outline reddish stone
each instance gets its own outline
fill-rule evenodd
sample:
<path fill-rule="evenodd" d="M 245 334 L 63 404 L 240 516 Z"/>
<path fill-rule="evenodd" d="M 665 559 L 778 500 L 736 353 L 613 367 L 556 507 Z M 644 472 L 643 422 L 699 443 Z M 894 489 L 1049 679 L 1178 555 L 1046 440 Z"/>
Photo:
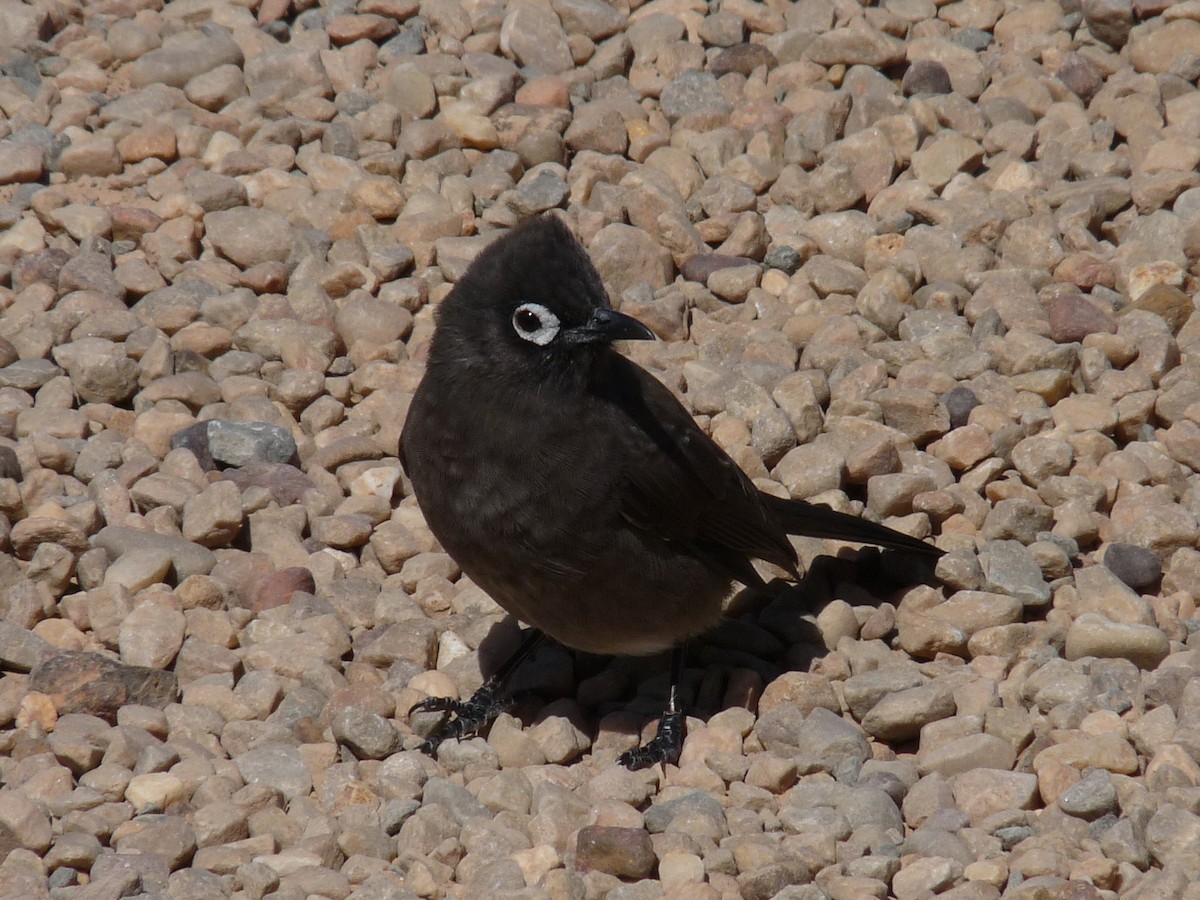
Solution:
<path fill-rule="evenodd" d="M 302 567 L 291 567 L 269 574 L 258 583 L 253 592 L 253 598 L 250 605 L 251 610 L 257 614 L 272 608 L 287 605 L 296 592 L 314 593 L 316 588 L 315 581 L 311 571 Z"/>

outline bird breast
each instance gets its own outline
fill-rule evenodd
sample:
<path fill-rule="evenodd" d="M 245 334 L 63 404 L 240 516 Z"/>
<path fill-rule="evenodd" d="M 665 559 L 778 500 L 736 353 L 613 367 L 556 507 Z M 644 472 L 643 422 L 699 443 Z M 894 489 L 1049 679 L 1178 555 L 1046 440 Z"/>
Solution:
<path fill-rule="evenodd" d="M 418 396 L 410 410 L 405 454 L 417 497 L 431 531 L 466 574 L 509 613 L 571 647 L 595 653 L 654 653 L 713 625 L 731 584 L 695 559 L 629 524 L 622 514 L 620 497 L 625 472 L 606 437 L 615 433 L 611 423 L 595 421 L 596 412 L 558 408 L 550 415 L 542 397 L 536 415 L 517 397 L 503 411 L 472 404 L 473 416 L 461 415 L 448 404 L 432 410 Z"/>

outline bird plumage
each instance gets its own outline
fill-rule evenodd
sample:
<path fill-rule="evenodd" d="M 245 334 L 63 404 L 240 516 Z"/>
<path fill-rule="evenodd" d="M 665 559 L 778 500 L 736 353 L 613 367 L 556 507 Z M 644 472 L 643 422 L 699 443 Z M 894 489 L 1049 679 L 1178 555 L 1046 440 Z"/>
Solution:
<path fill-rule="evenodd" d="M 611 312 L 607 294 L 585 251 L 557 217 L 547 216 L 525 223 L 486 247 L 440 306 L 425 375 L 410 406 L 402 437 L 402 460 L 430 528 L 461 569 L 511 614 L 573 648 L 600 653 L 640 654 L 667 648 L 714 625 L 734 582 L 761 587 L 753 560 L 771 562 L 798 578 L 797 558 L 787 534 L 827 537 L 937 555 L 937 548 L 891 529 L 801 501 L 782 500 L 762 493 L 691 417 L 665 386 L 613 348 L 610 339 L 652 336 L 627 317 Z"/>

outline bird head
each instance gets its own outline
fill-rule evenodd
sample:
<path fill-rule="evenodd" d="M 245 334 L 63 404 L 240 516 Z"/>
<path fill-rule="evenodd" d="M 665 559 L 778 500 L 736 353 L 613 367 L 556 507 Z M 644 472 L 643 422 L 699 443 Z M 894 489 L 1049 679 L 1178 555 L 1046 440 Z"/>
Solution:
<path fill-rule="evenodd" d="M 491 243 L 479 254 L 439 308 L 429 363 L 433 367 L 441 363 L 486 371 L 490 377 L 520 377 L 528 375 L 541 379 L 586 376 L 613 341 L 654 339 L 654 333 L 638 320 L 613 310 L 600 277 L 581 245 L 557 216 L 548 215 L 527 221 Z"/>

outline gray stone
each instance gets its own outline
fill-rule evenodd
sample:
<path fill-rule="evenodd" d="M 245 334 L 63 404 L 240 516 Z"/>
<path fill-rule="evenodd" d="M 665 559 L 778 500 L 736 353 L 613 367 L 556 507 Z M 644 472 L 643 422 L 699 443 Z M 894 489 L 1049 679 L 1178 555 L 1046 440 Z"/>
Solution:
<path fill-rule="evenodd" d="M 1162 564 L 1157 554 L 1145 548 L 1117 542 L 1107 545 L 1104 550 L 1102 562 L 1119 580 L 1135 590 L 1142 590 L 1153 586 L 1162 577 Z"/>
<path fill-rule="evenodd" d="M 128 77 L 135 88 L 156 84 L 164 84 L 182 89 L 193 77 L 206 73 L 219 66 L 229 64 L 240 66 L 244 62 L 241 50 L 226 30 L 213 23 L 195 31 L 186 31 L 168 38 L 160 48 L 149 50 L 128 66 Z"/>
<path fill-rule="evenodd" d="M 288 463 L 293 461 L 297 452 L 296 444 L 290 433 L 278 426 L 262 422 L 237 422 L 215 419 L 209 421 L 207 429 L 208 447 L 213 459 L 230 466 L 239 467 L 257 464 Z"/>
<path fill-rule="evenodd" d="M 686 70 L 678 75 L 667 85 L 663 88 L 660 99 L 663 112 L 672 122 L 691 116 L 706 115 L 717 117 L 728 116 L 732 110 L 728 101 L 719 86 L 713 74 L 694 70 Z"/>
<path fill-rule="evenodd" d="M 233 761 L 246 784 L 261 784 L 278 790 L 289 800 L 307 795 L 313 789 L 312 779 L 304 759 L 296 747 L 276 744 L 272 744 L 247 751 L 235 757 Z"/>
<path fill-rule="evenodd" d="M 114 560 L 128 552 L 140 549 L 161 550 L 170 556 L 175 576 L 180 581 L 192 575 L 206 575 L 216 563 L 216 558 L 211 551 L 184 539 L 135 529 L 123 526 L 107 525 L 91 538 L 92 545 L 103 548 Z"/>
<path fill-rule="evenodd" d="M 1107 770 L 1096 768 L 1085 772 L 1083 778 L 1067 789 L 1059 796 L 1058 803 L 1060 809 L 1070 815 L 1093 821 L 1113 811 L 1117 802 L 1117 793 L 1110 774 Z"/>
<path fill-rule="evenodd" d="M 985 589 L 1018 598 L 1026 606 L 1043 606 L 1051 600 L 1051 591 L 1034 556 L 1027 547 L 1016 541 L 991 541 L 986 544 L 979 554 L 979 561 L 985 577 Z"/>

